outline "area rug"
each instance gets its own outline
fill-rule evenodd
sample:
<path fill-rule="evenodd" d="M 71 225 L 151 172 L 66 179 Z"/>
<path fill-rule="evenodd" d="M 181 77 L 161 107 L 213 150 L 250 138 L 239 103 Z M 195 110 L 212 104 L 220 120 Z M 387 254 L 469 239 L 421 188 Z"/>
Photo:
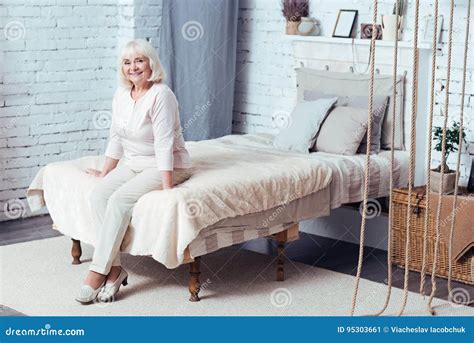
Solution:
<path fill-rule="evenodd" d="M 187 287 L 189 266 L 185 265 L 173 270 L 169 270 L 151 258 L 122 254 L 122 262 L 129 275 L 128 286 L 122 287 L 113 302 L 82 305 L 73 300 L 88 270 L 93 251 L 91 246 L 83 245 L 82 265 L 71 265 L 71 240 L 66 236 L 4 246 L 0 247 L 1 267 L 1 282 L 0 303 L 24 314 L 35 316 L 236 316 L 336 316 L 349 314 L 355 277 L 287 260 L 285 262 L 285 282 L 275 282 L 276 262 L 274 257 L 249 251 L 236 247 L 226 248 L 203 257 L 201 261 L 201 280 L 202 286 L 200 302 L 190 302 Z M 356 315 L 368 315 L 382 307 L 387 291 L 386 285 L 361 279 Z M 435 299 L 434 303 L 439 315 L 474 315 L 474 309 Z M 415 293 L 409 293 L 407 306 L 404 314 L 412 316 L 427 315 L 426 306 L 427 299 Z M 402 302 L 403 294 L 401 289 L 393 289 L 391 303 L 385 315 L 397 315 Z"/>

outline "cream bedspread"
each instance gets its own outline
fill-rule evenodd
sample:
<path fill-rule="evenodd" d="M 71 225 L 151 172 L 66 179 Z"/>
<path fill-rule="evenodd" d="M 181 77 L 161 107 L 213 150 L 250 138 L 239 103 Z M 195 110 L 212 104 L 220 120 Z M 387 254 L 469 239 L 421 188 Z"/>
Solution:
<path fill-rule="evenodd" d="M 237 145 L 242 137 L 234 136 L 227 136 L 221 139 L 187 143 L 187 148 L 192 158 L 196 171 L 192 177 L 184 183 L 170 190 L 152 191 L 141 197 L 135 206 L 132 215 L 132 220 L 121 247 L 121 251 L 137 255 L 149 255 L 169 268 L 175 268 L 183 262 L 185 248 L 198 236 L 201 230 L 223 219 L 263 211 L 289 202 L 293 200 L 318 191 L 328 186 L 332 178 L 332 171 L 325 163 L 302 154 L 265 150 Z M 96 229 L 93 225 L 89 197 L 99 179 L 85 173 L 86 168 L 100 169 L 104 161 L 104 156 L 88 156 L 76 160 L 50 163 L 38 172 L 27 191 L 27 198 L 33 212 L 46 205 L 55 224 L 61 232 L 81 241 L 94 245 L 96 238 Z"/>

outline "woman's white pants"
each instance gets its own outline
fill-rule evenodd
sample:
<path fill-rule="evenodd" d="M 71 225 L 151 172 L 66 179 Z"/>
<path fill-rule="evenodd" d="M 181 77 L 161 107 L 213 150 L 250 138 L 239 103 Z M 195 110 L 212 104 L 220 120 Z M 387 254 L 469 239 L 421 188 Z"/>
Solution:
<path fill-rule="evenodd" d="M 162 172 L 155 168 L 149 168 L 142 170 L 136 171 L 132 169 L 124 163 L 121 163 L 104 177 L 94 189 L 90 198 L 94 222 L 96 226 L 97 238 L 92 261 L 89 269 L 98 273 L 106 275 L 109 273 L 112 266 L 120 266 L 120 247 L 131 218 L 133 207 L 141 196 L 151 191 L 162 189 Z M 192 175 L 192 168 L 189 169 L 175 169 L 172 173 L 173 184 L 176 185 L 182 183 Z"/>

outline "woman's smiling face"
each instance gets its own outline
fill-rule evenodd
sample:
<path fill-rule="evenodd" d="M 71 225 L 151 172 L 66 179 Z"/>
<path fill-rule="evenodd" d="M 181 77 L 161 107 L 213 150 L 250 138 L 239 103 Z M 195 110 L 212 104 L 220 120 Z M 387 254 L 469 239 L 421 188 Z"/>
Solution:
<path fill-rule="evenodd" d="M 147 81 L 151 77 L 152 71 L 150 67 L 148 59 L 142 55 L 137 53 L 132 54 L 132 55 L 124 57 L 122 61 L 122 66 L 123 72 L 134 85 L 137 85 Z"/>

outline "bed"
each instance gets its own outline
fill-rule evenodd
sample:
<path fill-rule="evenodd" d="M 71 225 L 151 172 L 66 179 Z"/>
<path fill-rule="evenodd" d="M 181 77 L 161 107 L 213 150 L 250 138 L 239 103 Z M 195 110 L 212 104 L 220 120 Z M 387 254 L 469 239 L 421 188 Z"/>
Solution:
<path fill-rule="evenodd" d="M 278 148 L 274 143 L 283 136 L 282 135 L 262 134 L 229 135 L 216 139 L 197 142 L 187 142 L 186 146 L 192 158 L 195 171 L 191 178 L 171 190 L 150 192 L 141 197 L 133 209 L 131 221 L 121 246 L 121 252 L 150 256 L 170 269 L 190 263 L 189 291 L 191 301 L 199 301 L 200 257 L 222 248 L 262 237 L 273 237 L 278 243 L 276 280 L 284 281 L 283 255 L 285 242 L 298 239 L 298 223 L 304 220 L 330 215 L 332 209 L 363 200 L 365 159 L 365 154 L 342 155 L 318 151 L 308 154 L 308 149 L 301 153 Z M 73 244 L 71 252 L 74 264 L 80 263 L 82 241 L 95 246 L 96 234 L 90 213 L 89 197 L 98 179 L 85 173 L 86 168 L 101 169 L 105 156 L 87 156 L 76 160 L 51 163 L 39 170 L 27 192 L 27 199 L 33 212 L 47 205 L 56 230 L 72 238 Z M 327 103 L 329 97 L 351 102 L 359 96 L 361 105 L 366 107 L 367 76 L 317 71 L 301 67 L 297 72 L 298 101 L 296 107 L 310 97 L 325 97 L 320 103 Z M 391 77 L 377 76 L 377 95 L 387 98 L 388 114 L 397 103 L 395 122 L 388 115 L 380 125 L 382 132 L 376 141 L 385 149 L 390 148 L 390 129 L 395 125 L 394 151 L 395 149 L 394 187 L 405 187 L 408 181 L 408 154 L 403 148 L 404 78 L 400 77 L 396 85 L 396 102 L 392 101 L 393 88 Z M 371 156 L 370 171 L 369 198 L 388 197 L 390 186 L 390 151 L 382 150 Z M 295 137 L 301 132 L 296 130 L 288 136 Z"/>
<path fill-rule="evenodd" d="M 169 196 L 162 191 L 151 192 L 141 198 L 134 208 L 131 221 L 120 250 L 135 255 L 149 255 L 169 268 L 173 268 L 186 263 L 191 264 L 189 288 L 192 302 L 199 300 L 199 257 L 225 247 L 261 237 L 273 237 L 278 243 L 277 280 L 283 281 L 284 277 L 282 256 L 285 243 L 298 238 L 298 223 L 303 220 L 330 215 L 331 210 L 344 204 L 361 201 L 363 196 L 363 172 L 365 156 L 343 156 L 318 152 L 307 155 L 275 150 L 272 145 L 273 135 L 267 134 L 228 135 L 219 139 L 197 142 L 188 142 L 187 147 L 193 159 L 196 172 L 189 180 L 174 189 L 175 196 Z M 98 179 L 84 173 L 85 168 L 100 168 L 105 156 L 88 156 L 76 160 L 51 163 L 40 170 L 27 191 L 27 199 L 33 211 L 47 205 L 56 230 L 71 237 L 73 241 L 73 264 L 80 263 L 80 242 L 95 245 L 96 234 L 89 212 L 88 197 Z M 257 165 L 263 170 L 275 169 L 255 180 L 248 175 L 237 179 L 227 191 L 231 192 L 239 187 L 246 189 L 246 195 L 233 193 L 224 197 L 222 193 L 207 206 L 208 196 L 198 197 L 199 191 L 189 192 L 199 184 L 207 185 L 218 175 L 231 177 Z M 388 196 L 389 190 L 389 152 L 384 152 L 372 158 L 371 170 L 370 197 Z M 396 151 L 395 186 L 406 185 L 408 159 L 406 151 Z M 184 225 L 162 218 L 165 212 L 190 220 L 191 232 Z M 264 195 L 260 187 L 255 188 L 252 194 L 248 193 L 249 188 L 242 184 L 247 176 L 251 179 L 248 183 L 251 189 L 265 180 L 276 178 L 267 184 Z M 220 208 L 216 206 L 219 196 L 227 203 Z M 166 197 L 170 199 L 164 209 L 157 204 L 163 204 Z M 232 160 L 232 164 L 221 157 L 225 155 Z M 206 194 L 218 194 L 216 188 Z M 282 166 L 286 166 L 286 173 L 281 173 Z M 214 164 L 209 161 L 219 158 Z M 261 202 L 260 206 L 255 206 L 255 202 Z"/>

